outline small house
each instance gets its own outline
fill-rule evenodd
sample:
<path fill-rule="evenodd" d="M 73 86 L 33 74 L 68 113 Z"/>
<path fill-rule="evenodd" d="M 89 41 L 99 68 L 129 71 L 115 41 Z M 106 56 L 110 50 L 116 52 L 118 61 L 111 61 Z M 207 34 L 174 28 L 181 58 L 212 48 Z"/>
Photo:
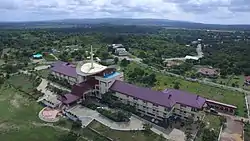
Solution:
<path fill-rule="evenodd" d="M 204 76 L 214 78 L 212 77 L 217 77 L 220 73 L 219 74 L 219 69 L 211 68 L 200 68 L 198 71 L 198 73 Z"/>
<path fill-rule="evenodd" d="M 250 76 L 246 76 L 245 79 L 245 85 L 250 85 Z"/>

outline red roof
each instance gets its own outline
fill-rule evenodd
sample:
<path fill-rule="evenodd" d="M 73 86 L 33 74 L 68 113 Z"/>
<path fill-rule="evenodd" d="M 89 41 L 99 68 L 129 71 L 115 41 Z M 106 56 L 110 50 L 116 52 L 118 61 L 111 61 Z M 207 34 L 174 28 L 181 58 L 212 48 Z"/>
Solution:
<path fill-rule="evenodd" d="M 78 96 L 80 96 L 81 97 L 84 92 L 85 94 L 85 92 L 90 90 L 94 88 L 94 87 L 97 82 L 95 79 L 88 79 L 87 81 L 73 85 L 73 87 L 71 93 L 72 94 Z"/>
<path fill-rule="evenodd" d="M 219 73 L 218 69 L 204 68 L 200 68 L 198 71 L 198 72 L 203 74 L 206 75 L 218 75 Z"/>
<path fill-rule="evenodd" d="M 59 96 L 58 101 L 59 99 L 62 103 L 66 104 L 70 104 L 80 99 L 81 97 L 74 95 L 70 93 L 67 93 L 69 94 L 65 94 L 64 96 Z"/>
<path fill-rule="evenodd" d="M 250 76 L 246 76 L 245 79 L 245 81 L 250 81 Z"/>

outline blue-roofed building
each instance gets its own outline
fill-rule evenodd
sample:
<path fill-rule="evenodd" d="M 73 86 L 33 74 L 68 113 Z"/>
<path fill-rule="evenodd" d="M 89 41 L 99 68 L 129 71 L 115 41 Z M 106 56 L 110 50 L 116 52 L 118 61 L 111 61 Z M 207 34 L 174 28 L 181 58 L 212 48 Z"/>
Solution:
<path fill-rule="evenodd" d="M 42 59 L 43 57 L 43 55 L 39 53 L 32 55 L 33 59 Z"/>

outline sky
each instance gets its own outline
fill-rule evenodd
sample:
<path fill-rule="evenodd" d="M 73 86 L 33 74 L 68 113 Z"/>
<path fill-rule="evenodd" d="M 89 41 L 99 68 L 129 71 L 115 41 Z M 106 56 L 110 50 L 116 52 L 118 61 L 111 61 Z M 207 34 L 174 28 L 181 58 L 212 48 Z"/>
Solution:
<path fill-rule="evenodd" d="M 99 18 L 147 18 L 164 19 L 186 21 L 214 24 L 250 24 L 250 0 L 0 0 L 0 21 L 39 21 L 46 20 L 69 19 Z"/>

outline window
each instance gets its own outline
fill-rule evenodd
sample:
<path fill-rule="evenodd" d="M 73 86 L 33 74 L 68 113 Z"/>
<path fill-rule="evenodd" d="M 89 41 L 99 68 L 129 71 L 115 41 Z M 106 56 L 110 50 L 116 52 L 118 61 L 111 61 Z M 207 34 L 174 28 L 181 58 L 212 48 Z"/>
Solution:
<path fill-rule="evenodd" d="M 180 105 L 181 108 L 186 108 L 186 106 L 184 105 Z"/>
<path fill-rule="evenodd" d="M 158 105 L 154 104 L 153 105 L 153 106 L 158 107 Z"/>
<path fill-rule="evenodd" d="M 192 108 L 191 111 L 195 112 L 198 111 L 196 108 Z"/>

